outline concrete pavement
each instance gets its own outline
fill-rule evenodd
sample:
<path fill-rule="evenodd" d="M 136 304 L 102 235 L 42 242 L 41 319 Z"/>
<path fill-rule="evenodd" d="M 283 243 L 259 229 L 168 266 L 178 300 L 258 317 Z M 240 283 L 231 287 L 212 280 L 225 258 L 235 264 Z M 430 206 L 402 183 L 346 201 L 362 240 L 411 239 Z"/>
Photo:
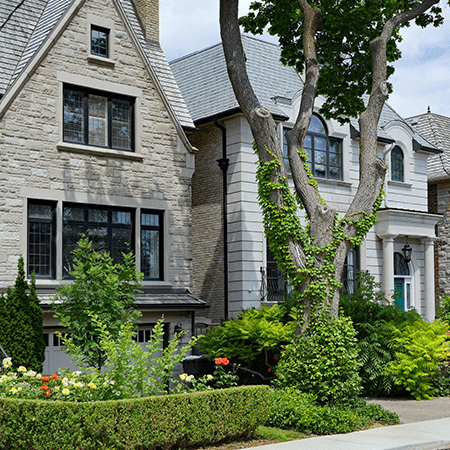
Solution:
<path fill-rule="evenodd" d="M 402 424 L 377 428 L 345 434 L 316 437 L 257 447 L 253 447 L 254 450 L 392 450 L 450 450 L 450 397 L 418 401 L 406 399 L 371 399 L 370 402 L 377 403 L 385 408 L 398 413 Z"/>

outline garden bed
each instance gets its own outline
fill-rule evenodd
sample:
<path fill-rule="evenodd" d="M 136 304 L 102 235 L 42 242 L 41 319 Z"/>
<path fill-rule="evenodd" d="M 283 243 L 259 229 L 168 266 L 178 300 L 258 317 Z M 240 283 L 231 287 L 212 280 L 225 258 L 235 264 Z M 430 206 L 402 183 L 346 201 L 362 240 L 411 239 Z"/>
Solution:
<path fill-rule="evenodd" d="M 5 398 L 0 399 L 0 448 L 5 449 L 62 450 L 110 448 L 119 449 L 146 449 L 169 448 L 174 445 L 189 446 L 214 443 L 226 439 L 250 434 L 259 425 L 265 423 L 268 416 L 268 402 L 270 390 L 267 386 L 243 386 L 243 387 L 176 395 L 170 395 L 135 399 L 97 402 L 42 401 Z"/>

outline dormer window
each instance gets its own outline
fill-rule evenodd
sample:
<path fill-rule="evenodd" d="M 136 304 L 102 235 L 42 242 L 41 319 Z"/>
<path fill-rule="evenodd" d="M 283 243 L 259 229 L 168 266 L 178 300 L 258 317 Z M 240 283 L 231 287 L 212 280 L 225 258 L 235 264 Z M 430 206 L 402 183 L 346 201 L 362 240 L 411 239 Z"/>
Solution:
<path fill-rule="evenodd" d="M 109 46 L 109 29 L 102 28 L 97 26 L 91 26 L 91 54 L 94 55 L 103 57 L 108 58 L 109 56 L 108 48 Z"/>
<path fill-rule="evenodd" d="M 399 146 L 395 146 L 391 153 L 391 181 L 397 181 L 404 182 L 404 156 L 402 151 Z"/>

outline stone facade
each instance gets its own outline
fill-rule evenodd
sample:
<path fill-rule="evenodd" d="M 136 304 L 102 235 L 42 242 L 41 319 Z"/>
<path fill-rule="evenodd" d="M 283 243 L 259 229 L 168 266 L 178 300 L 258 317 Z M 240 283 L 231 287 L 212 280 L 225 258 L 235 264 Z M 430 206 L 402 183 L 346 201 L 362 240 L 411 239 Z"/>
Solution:
<path fill-rule="evenodd" d="M 142 310 L 141 326 L 154 324 L 164 313 L 170 338 L 176 325 L 193 332 L 195 310 L 204 308 L 204 303 L 191 295 L 193 287 L 191 207 L 192 203 L 191 180 L 194 169 L 194 154 L 166 96 L 161 94 L 163 88 L 143 57 L 142 43 L 124 22 L 124 4 L 114 0 L 85 0 L 65 25 L 30 73 L 28 78 L 7 107 L 0 108 L 0 188 L 3 193 L 0 203 L 0 290 L 13 285 L 17 272 L 17 262 L 20 254 L 28 263 L 28 207 L 30 201 L 47 202 L 53 204 L 55 220 L 54 244 L 55 252 L 52 257 L 56 275 L 37 277 L 38 293 L 43 294 L 44 326 L 50 337 L 58 325 L 50 312 L 48 298 L 63 281 L 63 209 L 65 203 L 113 208 L 120 207 L 131 211 L 132 233 L 137 269 L 141 271 L 141 212 L 149 211 L 160 213 L 164 224 L 158 232 L 164 234 L 159 250 L 162 255 L 163 276 L 158 280 L 144 280 L 143 300 L 136 303 L 136 308 Z M 63 130 L 64 119 L 63 92 L 65 86 L 73 86 L 91 93 L 104 93 L 133 99 L 134 117 L 134 151 L 119 150 L 64 141 Z M 107 59 L 92 55 L 90 47 L 91 29 L 93 25 L 109 29 L 109 53 Z M 56 341 L 51 337 L 46 356 L 62 354 Z M 48 371 L 58 369 L 58 361 L 47 358 L 45 366 Z M 154 13 L 158 2 L 149 2 L 149 13 Z"/>

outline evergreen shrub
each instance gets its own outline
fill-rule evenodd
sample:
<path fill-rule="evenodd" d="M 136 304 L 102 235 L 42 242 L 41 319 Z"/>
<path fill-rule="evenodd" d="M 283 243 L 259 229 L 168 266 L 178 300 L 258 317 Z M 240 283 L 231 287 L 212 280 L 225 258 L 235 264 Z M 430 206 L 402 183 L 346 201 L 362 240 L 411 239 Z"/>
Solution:
<path fill-rule="evenodd" d="M 21 255 L 18 262 L 18 274 L 15 283 L 14 288 L 8 288 L 7 292 L 0 295 L 0 344 L 9 356 L 13 360 L 16 367 L 22 365 L 38 372 L 42 371 L 43 364 L 45 357 L 45 344 L 43 336 L 43 318 L 42 311 L 39 300 L 36 293 L 36 287 L 34 275 L 32 275 L 30 284 L 28 284 L 24 268 L 24 260 Z"/>
<path fill-rule="evenodd" d="M 76 403 L 72 402 L 50 402 L 34 400 L 0 399 L 0 442 L 4 450 L 21 450 L 25 449 L 42 450 L 96 450 L 100 448 L 121 450 L 144 449 L 168 449 L 174 446 L 184 447 L 189 446 L 210 445 L 224 439 L 248 435 L 259 425 L 263 424 L 267 421 L 270 390 L 267 386 L 243 386 L 229 389 L 198 392 L 190 394 L 172 395 L 113 401 Z"/>

